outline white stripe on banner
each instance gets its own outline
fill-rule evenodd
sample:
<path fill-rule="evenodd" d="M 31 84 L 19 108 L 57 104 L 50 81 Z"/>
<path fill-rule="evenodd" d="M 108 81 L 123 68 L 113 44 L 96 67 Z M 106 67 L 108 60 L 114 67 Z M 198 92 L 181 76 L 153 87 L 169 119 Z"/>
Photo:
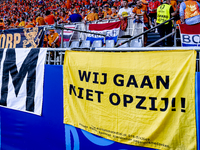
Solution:
<path fill-rule="evenodd" d="M 183 46 L 199 46 L 200 44 L 200 35 L 198 34 L 181 34 L 182 47 Z"/>
<path fill-rule="evenodd" d="M 40 116 L 42 112 L 43 94 L 44 70 L 44 66 L 47 49 L 45 48 L 27 49 L 23 49 L 18 48 L 14 49 L 1 49 L 0 52 L 0 105 L 9 108 L 28 112 L 36 114 Z"/>

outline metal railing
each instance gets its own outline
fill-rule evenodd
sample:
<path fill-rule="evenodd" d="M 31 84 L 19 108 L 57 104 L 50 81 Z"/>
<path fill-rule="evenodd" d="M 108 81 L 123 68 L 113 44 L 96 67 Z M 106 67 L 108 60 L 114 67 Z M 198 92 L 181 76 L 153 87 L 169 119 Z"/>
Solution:
<path fill-rule="evenodd" d="M 199 57 L 200 55 L 200 48 L 196 47 L 162 47 L 147 47 L 149 48 L 144 47 L 142 48 L 95 48 L 94 51 L 99 52 L 136 52 L 153 51 L 157 51 L 180 50 L 196 50 L 198 54 Z M 47 49 L 46 64 L 53 65 L 63 65 L 64 61 L 64 57 L 66 49 L 67 48 L 60 48 L 52 49 L 54 48 L 49 48 Z M 196 59 L 196 71 L 199 72 L 200 72 L 200 60 L 198 56 Z M 74 49 L 77 51 L 89 51 L 91 50 L 81 49 Z M 73 50 L 69 48 L 68 50 Z"/>
<path fill-rule="evenodd" d="M 55 28 L 60 29 L 61 29 L 61 46 L 63 49 L 63 30 L 68 30 L 75 31 L 71 39 L 72 41 L 77 40 L 75 41 L 86 40 L 87 34 L 91 34 L 91 32 L 88 32 L 89 28 L 89 24 L 100 24 L 105 23 L 121 21 L 118 19 L 107 19 L 109 20 L 94 21 L 86 22 L 86 24 L 83 22 L 69 23 L 71 24 L 63 23 L 62 25 L 58 25 L 56 24 L 53 26 L 46 26 L 46 30 Z M 142 23 L 133 23 L 133 19 L 132 18 L 128 18 L 128 20 L 127 27 L 125 31 L 120 30 L 118 38 L 125 36 L 133 36 L 137 35 L 141 33 L 143 33 L 143 27 Z M 66 28 L 65 29 L 64 25 L 76 25 L 77 27 L 76 29 Z M 142 42 L 143 40 L 143 35 L 137 36 L 141 38 L 142 38 Z M 141 17 L 141 20 L 143 20 L 143 17 Z"/>
<path fill-rule="evenodd" d="M 162 25 L 163 25 L 168 22 L 175 19 L 175 17 L 173 17 L 168 20 L 160 24 L 159 24 L 156 26 L 147 30 L 142 33 L 135 36 L 123 42 L 118 44 L 119 45 L 115 45 L 115 47 L 118 47 L 124 44 L 129 42 L 134 39 L 139 37 L 153 30 Z M 168 37 L 169 36 L 165 36 L 164 39 Z M 151 46 L 153 46 L 152 44 Z M 156 43 L 157 43 L 157 42 L 156 41 Z"/>

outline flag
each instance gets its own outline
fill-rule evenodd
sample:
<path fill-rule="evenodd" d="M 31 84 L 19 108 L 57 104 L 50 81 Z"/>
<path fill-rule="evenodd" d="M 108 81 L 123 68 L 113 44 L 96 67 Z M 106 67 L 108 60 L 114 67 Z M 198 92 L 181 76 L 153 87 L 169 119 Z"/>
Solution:
<path fill-rule="evenodd" d="M 74 33 L 74 31 L 68 30 L 63 30 L 63 41 L 70 41 Z M 63 27 L 71 29 L 76 29 L 76 25 L 66 25 Z M 62 33 L 60 29 L 56 30 L 56 31 L 60 36 L 60 42 L 61 40 L 61 33 Z"/>
<path fill-rule="evenodd" d="M 98 33 L 105 34 L 106 36 L 106 40 L 114 40 L 116 44 L 117 40 L 119 34 L 121 21 L 120 23 L 120 21 L 118 22 L 107 23 L 101 24 L 89 24 L 89 31 L 96 33 Z M 92 44 L 94 42 L 92 41 L 98 40 L 102 40 L 103 44 L 104 42 L 104 36 L 92 34 L 88 34 L 86 40 L 90 40 Z"/>
<path fill-rule="evenodd" d="M 0 63 L 1 67 L 0 72 L 0 104 L 1 106 L 13 109 L 18 110 L 29 112 L 34 114 L 41 115 L 42 108 L 43 94 L 43 89 L 44 67 L 44 63 L 47 49 L 43 48 L 43 49 L 36 48 L 34 49 L 0 49 L 0 58 L 1 62 Z"/>
<path fill-rule="evenodd" d="M 186 47 L 195 46 L 197 47 L 200 46 L 200 24 L 192 25 L 183 24 L 179 24 L 180 29 L 181 39 L 182 46 Z"/>

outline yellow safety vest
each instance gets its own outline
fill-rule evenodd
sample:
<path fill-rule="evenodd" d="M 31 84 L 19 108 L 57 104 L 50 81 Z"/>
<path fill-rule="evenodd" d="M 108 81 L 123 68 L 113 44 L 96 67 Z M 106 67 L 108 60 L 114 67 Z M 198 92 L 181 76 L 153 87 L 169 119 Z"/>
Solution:
<path fill-rule="evenodd" d="M 171 5 L 167 4 L 164 4 L 160 5 L 157 9 L 157 23 L 161 24 L 162 23 L 170 19 L 170 9 Z M 164 24 L 166 24 L 170 23 L 168 22 L 166 23 Z"/>

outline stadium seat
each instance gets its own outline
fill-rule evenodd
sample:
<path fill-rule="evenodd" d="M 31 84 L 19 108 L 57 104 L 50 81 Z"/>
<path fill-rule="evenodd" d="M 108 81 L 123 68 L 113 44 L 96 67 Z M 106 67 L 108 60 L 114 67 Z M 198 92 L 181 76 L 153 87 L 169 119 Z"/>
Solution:
<path fill-rule="evenodd" d="M 69 41 L 64 41 L 63 44 L 64 49 L 65 48 L 69 48 Z"/>
<path fill-rule="evenodd" d="M 92 47 L 95 48 L 101 48 L 102 46 L 102 40 L 97 40 L 93 42 Z"/>
<path fill-rule="evenodd" d="M 70 44 L 70 48 L 79 48 L 80 42 L 78 41 L 72 41 L 71 46 Z"/>
<path fill-rule="evenodd" d="M 129 43 L 128 42 L 124 44 L 120 46 L 118 47 L 120 48 L 125 48 L 129 47 Z M 127 40 L 121 39 L 117 41 L 117 45 Z"/>
<path fill-rule="evenodd" d="M 115 43 L 114 44 L 114 40 L 106 40 L 106 46 L 104 47 L 109 48 L 113 48 Z"/>
<path fill-rule="evenodd" d="M 142 40 L 140 39 L 133 39 L 132 41 L 131 39 L 130 46 L 131 47 L 142 47 Z"/>
<path fill-rule="evenodd" d="M 90 48 L 91 44 L 92 43 L 88 40 L 83 40 L 85 41 L 82 41 L 80 48 Z"/>

